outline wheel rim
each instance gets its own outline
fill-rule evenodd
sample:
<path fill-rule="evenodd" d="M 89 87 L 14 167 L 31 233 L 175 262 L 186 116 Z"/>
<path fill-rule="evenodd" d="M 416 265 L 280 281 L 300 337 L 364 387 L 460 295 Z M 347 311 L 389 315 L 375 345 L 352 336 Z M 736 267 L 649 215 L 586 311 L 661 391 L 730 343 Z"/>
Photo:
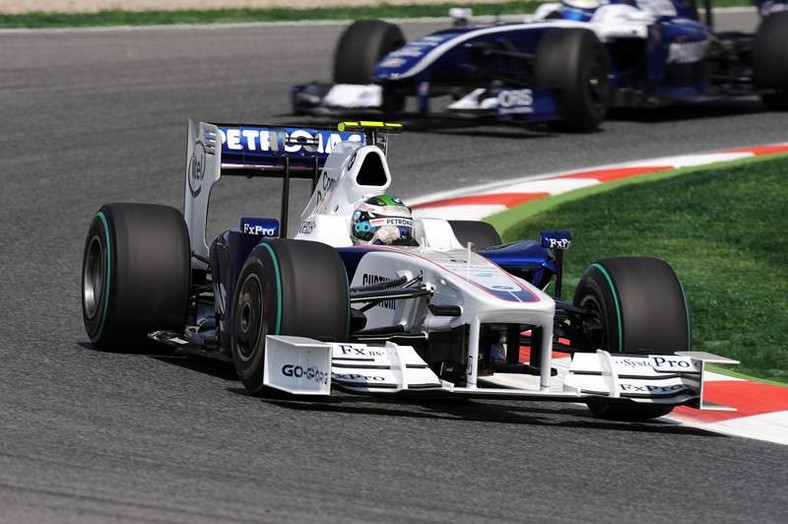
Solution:
<path fill-rule="evenodd" d="M 103 296 L 106 271 L 105 265 L 104 248 L 98 235 L 94 235 L 91 239 L 88 246 L 83 272 L 83 301 L 85 313 L 88 319 L 93 319 L 97 313 Z"/>
<path fill-rule="evenodd" d="M 606 83 L 602 75 L 602 68 L 598 62 L 594 62 L 590 67 L 587 77 L 586 84 L 587 91 L 594 109 L 597 114 L 602 114 L 605 108 L 604 97 L 604 87 Z"/>
<path fill-rule="evenodd" d="M 590 311 L 589 318 L 583 321 L 582 328 L 583 337 L 588 341 L 590 349 L 607 349 L 607 343 L 601 306 L 596 298 L 592 295 L 588 295 L 580 301 L 580 306 Z"/>
<path fill-rule="evenodd" d="M 246 362 L 253 358 L 261 338 L 267 331 L 265 319 L 263 317 L 263 294 L 261 282 L 256 275 L 250 274 L 244 281 L 241 287 L 237 306 L 236 335 L 236 341 L 237 355 L 240 360 Z"/>

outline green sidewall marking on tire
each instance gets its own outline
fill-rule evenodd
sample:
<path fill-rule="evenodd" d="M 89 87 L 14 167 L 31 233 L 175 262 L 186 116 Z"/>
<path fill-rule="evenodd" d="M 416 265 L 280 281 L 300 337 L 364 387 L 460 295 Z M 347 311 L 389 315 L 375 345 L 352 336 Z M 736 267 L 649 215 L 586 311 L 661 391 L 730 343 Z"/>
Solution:
<path fill-rule="evenodd" d="M 108 221 L 103 211 L 98 211 L 97 216 L 101 221 L 104 229 L 106 246 L 106 280 L 105 289 L 103 290 L 104 296 L 104 302 L 102 310 L 101 319 L 97 333 L 91 338 L 94 340 L 100 338 L 104 328 L 108 310 L 111 275 L 111 245 Z"/>
<path fill-rule="evenodd" d="M 687 329 L 687 351 L 692 351 L 691 323 L 688 304 L 686 294 L 684 290 L 683 285 L 680 279 L 676 275 L 676 279 L 678 282 L 680 287 L 685 308 L 685 313 Z"/>
<path fill-rule="evenodd" d="M 595 263 L 591 266 L 596 268 L 601 272 L 608 282 L 611 289 L 614 300 L 615 309 L 616 309 L 618 336 L 618 352 L 623 352 L 623 336 L 621 311 L 616 287 L 610 275 L 604 266 L 598 263 Z"/>
<path fill-rule="evenodd" d="M 272 248 L 265 242 L 258 244 L 268 250 L 273 264 L 275 275 L 277 290 L 277 315 L 275 335 L 279 335 L 281 327 L 282 307 L 282 292 L 281 277 L 278 262 L 275 254 Z"/>
<path fill-rule="evenodd" d="M 351 305 L 349 292 L 348 294 L 347 311 L 348 312 L 347 321 L 346 331 L 345 332 L 346 336 L 350 336 L 351 318 L 351 313 L 350 313 L 352 305 Z M 348 281 L 348 276 L 345 270 L 343 273 L 345 276 L 345 284 L 347 289 L 349 289 L 350 285 Z M 338 341 L 341 342 L 343 341 Z"/>

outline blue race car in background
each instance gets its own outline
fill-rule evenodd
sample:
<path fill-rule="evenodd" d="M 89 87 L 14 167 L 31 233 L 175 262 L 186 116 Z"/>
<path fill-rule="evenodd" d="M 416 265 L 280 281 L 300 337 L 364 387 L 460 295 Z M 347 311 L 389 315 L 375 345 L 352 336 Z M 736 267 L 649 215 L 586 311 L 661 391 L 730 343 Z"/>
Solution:
<path fill-rule="evenodd" d="M 784 0 L 756 0 L 762 19 L 756 34 L 714 31 L 709 0 L 705 0 L 706 16 L 701 22 L 695 0 L 567 0 L 543 5 L 523 22 L 473 25 L 467 8 L 450 10 L 455 26 L 407 42 L 399 26 L 379 20 L 357 20 L 342 33 L 335 52 L 333 83 L 315 83 L 293 86 L 292 100 L 295 113 L 329 114 L 370 110 L 396 114 L 404 109 L 406 97 L 416 96 L 419 113 L 429 114 L 431 98 L 449 95 L 454 100 L 446 109 L 461 116 L 484 116 L 525 123 L 548 122 L 562 130 L 584 132 L 596 130 L 605 118 L 608 108 L 658 105 L 668 103 L 697 103 L 733 97 L 759 95 L 768 109 L 788 111 L 788 3 Z"/>

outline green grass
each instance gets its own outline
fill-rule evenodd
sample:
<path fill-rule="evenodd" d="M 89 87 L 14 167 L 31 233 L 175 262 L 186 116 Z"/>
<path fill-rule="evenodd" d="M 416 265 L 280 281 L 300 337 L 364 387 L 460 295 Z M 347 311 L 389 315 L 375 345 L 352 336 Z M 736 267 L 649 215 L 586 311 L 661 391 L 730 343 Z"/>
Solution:
<path fill-rule="evenodd" d="M 129 25 L 133 26 L 179 24 L 196 24 L 328 20 L 348 20 L 366 18 L 396 18 L 447 17 L 448 9 L 457 5 L 450 2 L 427 5 L 391 5 L 384 2 L 377 5 L 315 8 L 300 9 L 290 8 L 190 10 L 168 11 L 136 11 L 108 10 L 95 13 L 52 13 L 36 12 L 25 14 L 0 14 L 0 28 L 50 28 Z M 490 4 L 469 4 L 462 7 L 471 7 L 475 15 L 483 16 L 531 13 L 543 1 L 517 0 Z M 714 4 L 719 7 L 751 5 L 745 0 L 719 0 Z"/>
<path fill-rule="evenodd" d="M 651 183 L 605 184 L 597 194 L 581 193 L 582 199 L 566 196 L 563 201 L 545 200 L 538 209 L 532 204 L 520 210 L 524 219 L 504 232 L 504 239 L 536 238 L 540 229 L 572 229 L 575 241 L 567 254 L 565 296 L 571 297 L 580 274 L 588 265 L 599 258 L 630 255 L 654 256 L 668 261 L 682 280 L 689 302 L 693 331 L 693 349 L 712 352 L 740 360 L 742 364 L 734 369 L 738 372 L 783 382 L 788 381 L 788 187 L 788 155 L 649 176 Z"/>

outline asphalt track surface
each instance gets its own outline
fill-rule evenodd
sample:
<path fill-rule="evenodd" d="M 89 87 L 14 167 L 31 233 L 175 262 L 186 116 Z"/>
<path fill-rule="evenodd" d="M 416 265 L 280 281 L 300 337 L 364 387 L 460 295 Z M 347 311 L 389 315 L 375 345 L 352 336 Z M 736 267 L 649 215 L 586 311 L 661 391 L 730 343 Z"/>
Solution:
<path fill-rule="evenodd" d="M 97 352 L 86 341 L 80 311 L 80 272 L 83 240 L 92 215 L 103 202 L 131 200 L 181 206 L 186 118 L 288 123 L 287 87 L 294 82 L 328 77 L 332 46 L 340 26 L 77 32 L 0 32 L 0 176 L 2 336 L 0 346 L 0 522 L 250 522 L 501 522 L 506 521 L 785 522 L 788 447 L 721 436 L 664 423 L 628 424 L 597 421 L 576 405 L 503 402 L 393 403 L 340 395 L 325 403 L 257 399 L 246 395 L 229 368 L 204 359 Z M 764 112 L 755 100 L 698 109 L 674 109 L 615 116 L 600 134 L 555 137 L 543 132 L 496 126 L 451 131 L 425 125 L 396 139 L 391 159 L 396 193 L 407 196 L 526 174 L 667 155 L 787 140 L 788 118 Z M 263 214 L 277 204 L 275 186 L 241 180 L 221 184 L 212 205 L 211 228 L 232 226 L 242 212 Z M 424 25 L 413 25 L 408 32 L 423 33 Z M 303 201 L 305 192 L 298 190 L 293 201 Z"/>

